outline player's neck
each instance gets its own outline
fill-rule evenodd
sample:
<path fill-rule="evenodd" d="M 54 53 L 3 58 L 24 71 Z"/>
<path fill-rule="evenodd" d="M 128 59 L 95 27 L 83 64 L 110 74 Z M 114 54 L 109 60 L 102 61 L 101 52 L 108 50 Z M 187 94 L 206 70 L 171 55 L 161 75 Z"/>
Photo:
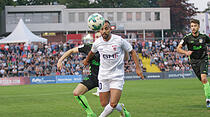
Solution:
<path fill-rule="evenodd" d="M 195 32 L 197 33 L 192 33 L 193 36 L 196 37 L 199 35 L 199 32 Z"/>

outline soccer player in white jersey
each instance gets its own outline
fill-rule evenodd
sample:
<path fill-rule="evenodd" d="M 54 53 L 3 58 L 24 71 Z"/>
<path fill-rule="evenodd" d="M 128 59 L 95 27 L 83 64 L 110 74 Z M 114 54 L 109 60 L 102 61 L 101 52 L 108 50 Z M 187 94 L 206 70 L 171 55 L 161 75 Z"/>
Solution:
<path fill-rule="evenodd" d="M 99 117 L 107 117 L 115 109 L 122 113 L 124 117 L 130 117 L 130 113 L 124 108 L 123 104 L 118 103 L 120 99 L 124 83 L 124 51 L 126 51 L 130 53 L 135 63 L 136 67 L 136 72 L 138 76 L 144 77 L 139 64 L 139 60 L 137 56 L 130 43 L 129 43 L 121 37 L 113 34 L 111 33 L 111 29 L 110 22 L 106 20 L 104 25 L 100 31 L 100 32 L 102 36 L 94 42 L 91 50 L 86 58 L 83 62 L 84 65 L 88 65 L 90 60 L 97 51 L 99 52 L 100 56 L 100 63 L 98 79 L 99 79 L 99 91 L 100 101 L 102 106 L 105 107 L 103 112 L 101 113 Z"/>

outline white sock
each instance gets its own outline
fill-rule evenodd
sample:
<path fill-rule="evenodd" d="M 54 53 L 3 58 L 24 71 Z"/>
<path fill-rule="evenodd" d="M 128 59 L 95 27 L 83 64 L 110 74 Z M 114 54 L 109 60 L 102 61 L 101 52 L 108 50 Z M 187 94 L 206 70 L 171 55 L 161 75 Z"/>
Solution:
<path fill-rule="evenodd" d="M 122 110 L 122 106 L 118 103 L 116 107 L 114 108 L 118 111 L 121 112 Z"/>
<path fill-rule="evenodd" d="M 97 86 L 97 92 L 95 93 L 99 94 L 99 88 Z"/>
<path fill-rule="evenodd" d="M 101 113 L 99 117 L 106 117 L 110 114 L 112 113 L 113 109 L 110 105 L 110 103 L 103 109 L 105 110 Z"/>

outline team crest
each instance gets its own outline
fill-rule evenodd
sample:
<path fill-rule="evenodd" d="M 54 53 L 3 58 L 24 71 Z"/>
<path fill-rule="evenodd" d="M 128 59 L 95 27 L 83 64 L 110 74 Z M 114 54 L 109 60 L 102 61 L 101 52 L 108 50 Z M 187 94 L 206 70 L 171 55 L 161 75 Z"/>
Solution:
<path fill-rule="evenodd" d="M 203 43 L 203 39 L 199 39 L 199 43 Z"/>
<path fill-rule="evenodd" d="M 117 49 L 117 45 L 112 45 L 113 50 L 116 51 Z"/>

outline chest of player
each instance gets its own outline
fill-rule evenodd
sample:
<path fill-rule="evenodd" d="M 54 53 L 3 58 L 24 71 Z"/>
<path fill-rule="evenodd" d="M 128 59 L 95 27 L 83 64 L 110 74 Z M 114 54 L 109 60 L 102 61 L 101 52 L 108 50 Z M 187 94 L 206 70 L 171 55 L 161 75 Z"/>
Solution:
<path fill-rule="evenodd" d="M 107 45 L 100 46 L 98 49 L 99 53 L 109 54 L 107 53 L 112 54 L 113 54 L 121 52 L 122 50 L 121 46 L 118 44 L 105 44 Z"/>
<path fill-rule="evenodd" d="M 122 49 L 120 45 L 118 44 L 105 44 L 107 45 L 100 46 L 98 49 L 98 50 L 100 54 L 105 59 L 117 59 L 120 55 L 122 53 Z"/>
<path fill-rule="evenodd" d="M 200 36 L 196 38 L 195 37 L 191 37 L 187 39 L 187 43 L 188 49 L 195 51 L 198 50 L 206 48 L 206 42 L 205 38 L 204 38 L 201 36 Z"/>

